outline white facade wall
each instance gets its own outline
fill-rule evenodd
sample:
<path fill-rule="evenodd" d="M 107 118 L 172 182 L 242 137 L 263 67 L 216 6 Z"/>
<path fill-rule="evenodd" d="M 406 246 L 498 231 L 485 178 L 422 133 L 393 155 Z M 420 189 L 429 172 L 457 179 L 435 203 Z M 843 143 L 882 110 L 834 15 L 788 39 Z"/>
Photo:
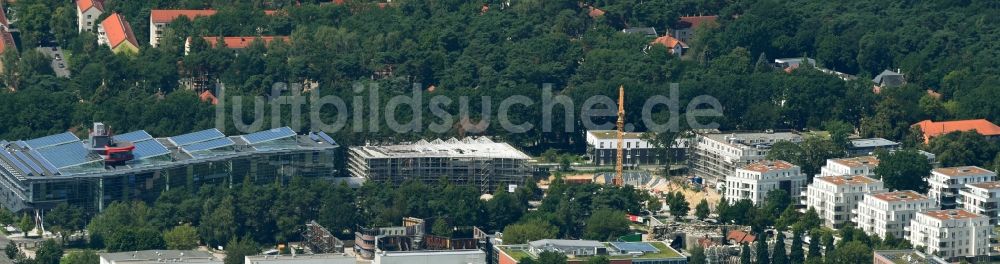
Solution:
<path fill-rule="evenodd" d="M 486 253 L 480 250 L 462 250 L 460 251 L 428 251 L 406 252 L 389 252 L 385 254 L 381 252 L 376 252 L 373 264 L 486 264 Z"/>
<path fill-rule="evenodd" d="M 808 185 L 805 195 L 805 204 L 807 208 L 813 208 L 824 221 L 824 225 L 831 228 L 839 228 L 845 223 L 849 221 L 853 218 L 852 211 L 856 209 L 858 204 L 863 198 L 865 194 L 885 192 L 882 181 L 875 180 L 861 175 L 854 176 L 827 176 L 817 177 L 813 179 L 813 183 Z M 860 182 L 838 182 L 846 178 L 856 178 L 865 179 Z"/>
<path fill-rule="evenodd" d="M 947 210 L 943 211 L 932 211 L 918 212 L 912 221 L 909 230 L 910 235 L 909 240 L 914 247 L 924 247 L 927 253 L 937 255 L 946 259 L 964 256 L 978 256 L 987 255 L 989 251 L 989 238 L 992 232 L 987 217 L 979 215 L 972 217 L 953 219 L 943 219 L 928 215 L 932 213 L 951 211 L 965 211 L 963 210 Z"/>
<path fill-rule="evenodd" d="M 749 199 L 756 205 L 764 202 L 769 191 L 779 189 L 781 181 L 790 181 L 791 187 L 789 194 L 793 200 L 799 199 L 802 189 L 805 187 L 807 180 L 806 174 L 801 173 L 799 166 L 792 166 L 791 168 L 766 171 L 762 172 L 744 169 L 738 169 L 731 175 L 726 177 L 726 182 L 725 197 L 730 203 L 734 203 L 740 200 Z"/>
<path fill-rule="evenodd" d="M 858 204 L 855 215 L 854 221 L 857 227 L 870 235 L 875 234 L 882 238 L 886 238 L 890 233 L 894 238 L 903 239 L 908 236 L 905 230 L 915 216 L 917 212 L 925 210 L 936 210 L 935 202 L 923 195 L 910 191 L 897 192 L 876 194 L 865 194 L 863 200 Z M 878 198 L 884 196 L 894 196 L 898 198 L 904 194 L 906 198 L 889 200 Z"/>
<path fill-rule="evenodd" d="M 90 8 L 85 12 L 77 6 L 78 30 L 78 32 L 91 32 L 94 25 L 96 25 L 98 21 L 97 20 L 103 13 L 97 8 Z"/>

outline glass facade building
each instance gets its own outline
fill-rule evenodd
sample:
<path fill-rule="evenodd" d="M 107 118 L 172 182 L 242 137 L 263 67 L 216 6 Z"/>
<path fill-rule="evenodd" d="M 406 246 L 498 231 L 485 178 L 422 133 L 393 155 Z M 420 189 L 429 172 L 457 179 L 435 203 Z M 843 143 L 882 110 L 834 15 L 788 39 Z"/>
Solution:
<path fill-rule="evenodd" d="M 257 184 L 284 182 L 294 175 L 309 178 L 334 177 L 334 154 L 338 144 L 323 132 L 300 135 L 287 126 L 245 135 L 226 136 L 218 130 L 212 129 L 166 138 L 153 138 L 143 130 L 112 136 L 113 140 L 134 146 L 131 160 L 112 163 L 108 157 L 100 154 L 102 150 L 91 147 L 94 137 L 82 141 L 70 132 L 29 140 L 8 142 L 0 140 L 0 204 L 12 211 L 48 209 L 64 202 L 84 208 L 87 212 L 99 212 L 115 201 L 135 200 L 154 201 L 162 191 L 172 188 L 189 187 L 193 190 L 207 184 L 243 183 L 245 179 Z"/>

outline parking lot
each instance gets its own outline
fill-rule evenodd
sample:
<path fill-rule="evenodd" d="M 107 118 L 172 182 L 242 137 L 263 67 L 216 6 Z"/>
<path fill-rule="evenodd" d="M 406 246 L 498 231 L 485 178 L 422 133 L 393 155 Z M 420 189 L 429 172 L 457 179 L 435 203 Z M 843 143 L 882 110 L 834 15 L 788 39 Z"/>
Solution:
<path fill-rule="evenodd" d="M 37 50 L 52 59 L 50 65 L 55 73 L 56 77 L 70 77 L 70 72 L 68 68 L 68 64 L 65 59 L 62 49 L 56 46 L 50 47 L 38 47 Z"/>

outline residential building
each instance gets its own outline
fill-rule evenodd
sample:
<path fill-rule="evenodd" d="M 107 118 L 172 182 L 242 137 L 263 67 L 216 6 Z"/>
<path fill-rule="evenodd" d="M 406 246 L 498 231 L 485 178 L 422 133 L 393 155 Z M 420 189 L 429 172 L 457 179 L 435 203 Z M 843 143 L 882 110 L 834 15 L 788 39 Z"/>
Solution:
<path fill-rule="evenodd" d="M 670 53 L 679 57 L 683 55 L 683 54 L 689 47 L 687 44 L 669 35 L 665 35 L 655 39 L 651 42 L 649 47 L 658 44 L 662 45 L 667 48 Z"/>
<path fill-rule="evenodd" d="M 168 10 L 154 9 L 150 11 L 149 36 L 149 42 L 151 47 L 158 47 L 160 38 L 162 37 L 163 31 L 169 23 L 173 22 L 176 18 L 184 17 L 190 20 L 200 17 L 212 16 L 218 12 L 210 9 L 206 10 Z"/>
<path fill-rule="evenodd" d="M 967 184 L 959 192 L 961 199 L 962 208 L 968 211 L 988 217 L 991 225 L 996 225 L 1000 224 L 1000 208 L 997 207 L 1000 205 L 1000 182 L 996 181 Z"/>
<path fill-rule="evenodd" d="M 209 252 L 190 250 L 146 250 L 142 251 L 131 251 L 111 253 L 99 253 L 100 264 L 122 264 L 145 263 L 192 263 L 215 264 L 222 264 L 224 260 L 216 258 Z"/>
<path fill-rule="evenodd" d="M 808 58 L 802 57 L 796 58 L 780 58 L 774 60 L 774 64 L 777 68 L 784 69 L 795 69 L 799 67 L 803 64 L 806 64 L 812 67 L 818 67 L 815 59 Z"/>
<path fill-rule="evenodd" d="M 878 166 L 879 162 L 878 158 L 874 156 L 859 156 L 861 157 L 828 159 L 825 166 L 821 167 L 820 176 L 856 175 L 874 176 L 874 169 Z"/>
<path fill-rule="evenodd" d="M 463 249 L 461 250 L 429 250 L 407 251 L 394 251 L 380 252 L 375 255 L 372 264 L 487 264 L 487 253 L 479 249 Z"/>
<path fill-rule="evenodd" d="M 862 175 L 841 175 L 839 176 L 822 176 L 813 178 L 813 182 L 807 187 L 807 191 L 803 194 L 806 207 L 814 209 L 824 221 L 825 226 L 832 228 L 840 228 L 846 223 L 852 220 L 854 216 L 852 212 L 857 209 L 858 204 L 863 198 L 865 194 L 879 193 L 885 191 L 882 182 Z"/>
<path fill-rule="evenodd" d="M 899 264 L 903 263 L 922 264 L 948 264 L 950 263 L 939 257 L 925 254 L 925 253 L 912 249 L 906 250 L 875 250 L 873 253 L 874 259 L 872 264 Z"/>
<path fill-rule="evenodd" d="M 934 210 L 917 212 L 909 227 L 909 235 L 908 239 L 913 246 L 925 248 L 925 253 L 936 255 L 948 260 L 954 259 L 958 257 L 986 256 L 990 250 L 990 238 L 993 226 L 989 225 L 989 218 L 961 209 L 951 209 L 949 210 Z"/>
<path fill-rule="evenodd" d="M 8 19 L 7 19 L 5 10 L 2 4 L 0 4 L 0 55 L 4 54 L 8 49 L 14 51 L 14 54 L 17 54 L 17 49 L 16 44 L 12 35 L 10 32 L 10 25 Z M 0 73 L 4 72 L 4 66 L 2 61 L 0 61 Z M 9 86 L 8 80 L 2 81 Z M 8 88 L 13 90 L 13 87 Z"/>
<path fill-rule="evenodd" d="M 340 254 L 297 254 L 295 255 L 263 255 L 245 256 L 244 261 L 245 264 L 321 264 L 354 264 L 358 263 L 356 257 L 350 255 Z"/>
<path fill-rule="evenodd" d="M 445 178 L 452 183 L 473 186 L 485 193 L 491 193 L 501 187 L 505 189 L 523 184 L 531 177 L 532 169 L 528 162 L 532 158 L 507 143 L 495 142 L 485 137 L 467 137 L 461 140 L 453 138 L 446 140 L 437 139 L 432 141 L 421 140 L 417 142 L 392 145 L 375 145 L 351 147 L 349 151 L 350 155 L 347 166 L 351 176 L 396 185 L 411 179 L 421 181 L 428 184 L 434 184 Z"/>
<path fill-rule="evenodd" d="M 901 86 L 906 84 L 907 82 L 904 76 L 898 68 L 897 71 L 885 70 L 874 78 L 872 80 L 874 84 L 873 89 L 874 93 L 880 93 L 881 90 L 887 88 Z"/>
<path fill-rule="evenodd" d="M 797 200 L 805 187 L 807 182 L 807 176 L 801 172 L 801 168 L 785 161 L 777 160 L 766 160 L 751 164 L 737 170 L 731 175 L 726 177 L 726 183 L 724 196 L 730 203 L 734 203 L 740 200 L 748 199 L 756 205 L 761 204 L 765 201 L 768 192 L 779 189 L 783 190 L 791 196 L 793 200 Z"/>
<path fill-rule="evenodd" d="M 924 137 L 924 143 L 928 145 L 932 138 L 944 135 L 952 132 L 967 131 L 974 131 L 987 138 L 995 140 L 1000 138 L 1000 127 L 993 123 L 985 119 L 976 119 L 972 120 L 938 121 L 924 120 L 913 125 L 914 127 L 918 127 L 922 132 Z"/>
<path fill-rule="evenodd" d="M 256 41 L 261 41 L 265 46 L 269 46 L 274 40 L 287 42 L 291 39 L 287 36 L 249 36 L 227 37 L 208 36 L 203 38 L 206 42 L 212 48 L 219 46 L 220 38 L 225 48 L 236 50 L 244 49 L 248 47 Z M 192 37 L 188 37 L 185 42 L 185 55 L 189 54 L 191 51 L 193 39 Z"/>
<path fill-rule="evenodd" d="M 775 143 L 784 141 L 798 143 L 802 141 L 802 136 L 793 132 L 775 132 L 770 130 L 763 132 L 732 132 L 728 133 L 714 132 L 697 134 L 694 141 L 689 149 L 688 160 L 689 169 L 693 175 L 703 178 L 707 183 L 718 184 L 724 183 L 726 176 L 731 175 L 736 169 L 758 161 L 764 160 L 771 146 Z"/>
<path fill-rule="evenodd" d="M 969 184 L 995 181 L 996 173 L 976 166 L 963 166 L 961 167 L 955 167 L 939 168 L 933 169 L 931 175 L 927 179 L 929 186 L 928 196 L 935 200 L 937 205 L 944 209 L 952 209 L 957 208 L 958 203 L 961 201 L 958 197 L 960 189 Z"/>
<path fill-rule="evenodd" d="M 864 194 L 864 198 L 857 206 L 853 220 L 857 227 L 870 235 L 875 234 L 882 238 L 886 238 L 890 235 L 898 239 L 902 239 L 908 236 L 904 230 L 915 216 L 916 212 L 927 210 L 938 210 L 933 200 L 925 196 L 910 190 L 902 191 Z"/>
<path fill-rule="evenodd" d="M 104 12 L 103 0 L 77 0 L 76 2 L 77 12 L 78 32 L 95 32 L 94 28 L 97 24 L 97 20 Z"/>
<path fill-rule="evenodd" d="M 637 132 L 627 132 L 623 134 L 623 166 L 630 167 L 648 165 L 658 165 L 670 161 L 678 161 L 683 159 L 688 140 L 678 139 L 667 151 L 665 156 L 664 151 L 657 149 L 653 143 L 643 138 L 643 133 Z M 613 130 L 592 130 L 587 132 L 586 138 L 587 144 L 587 155 L 593 164 L 599 166 L 604 166 L 615 165 L 617 160 L 617 150 L 618 144 L 617 131 Z"/>
<path fill-rule="evenodd" d="M 676 250 L 670 247 L 666 243 L 658 241 L 648 242 L 602 242 L 590 240 L 575 240 L 546 239 L 542 240 L 531 241 L 527 244 L 515 245 L 494 245 L 495 258 L 490 263 L 503 264 L 512 264 L 521 263 L 525 258 L 536 259 L 543 252 L 554 252 L 566 255 L 568 264 L 585 264 L 592 258 L 599 256 L 605 256 L 611 259 L 613 264 L 687 264 L 687 258 Z"/>
<path fill-rule="evenodd" d="M 858 156 L 873 155 L 878 150 L 884 150 L 891 151 L 898 150 L 902 147 L 900 143 L 881 138 L 866 138 L 864 139 L 852 139 L 847 150 L 849 156 Z"/>
<path fill-rule="evenodd" d="M 672 33 L 676 38 L 683 42 L 687 43 L 694 37 L 695 31 L 698 27 L 717 25 L 717 20 L 718 16 L 713 15 L 711 16 L 681 16 L 675 25 Z"/>
<path fill-rule="evenodd" d="M 244 135 L 227 137 L 218 129 L 209 129 L 173 137 L 157 138 L 142 130 L 121 134 L 112 134 L 110 127 L 96 122 L 87 140 L 81 140 L 74 134 L 69 132 L 28 140 L 0 141 L 0 205 L 14 212 L 37 209 L 50 209 L 61 203 L 79 206 L 89 213 L 99 212 L 114 201 L 143 200 L 151 203 L 166 189 L 184 187 L 194 188 L 208 184 L 241 183 L 247 180 L 254 183 L 269 184 L 290 180 L 292 176 L 311 178 L 332 178 L 335 174 L 333 158 L 338 145 L 324 133 L 299 134 L 287 127 L 272 129 Z"/>
<path fill-rule="evenodd" d="M 139 50 L 139 46 L 131 27 L 127 20 L 126 20 L 118 13 L 114 13 L 102 21 L 98 29 L 98 43 L 106 45 L 115 53 L 120 53 L 137 54 Z"/>

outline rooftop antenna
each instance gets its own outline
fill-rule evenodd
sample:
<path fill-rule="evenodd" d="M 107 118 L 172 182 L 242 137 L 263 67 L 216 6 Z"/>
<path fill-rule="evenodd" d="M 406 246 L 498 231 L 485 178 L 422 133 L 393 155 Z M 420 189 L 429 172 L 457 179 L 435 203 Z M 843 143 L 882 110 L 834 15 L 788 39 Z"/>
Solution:
<path fill-rule="evenodd" d="M 619 91 L 618 113 L 617 128 L 617 140 L 618 138 L 617 147 L 616 174 L 612 182 L 617 186 L 623 186 L 623 164 L 624 126 L 624 90 L 623 86 L 620 86 Z"/>

